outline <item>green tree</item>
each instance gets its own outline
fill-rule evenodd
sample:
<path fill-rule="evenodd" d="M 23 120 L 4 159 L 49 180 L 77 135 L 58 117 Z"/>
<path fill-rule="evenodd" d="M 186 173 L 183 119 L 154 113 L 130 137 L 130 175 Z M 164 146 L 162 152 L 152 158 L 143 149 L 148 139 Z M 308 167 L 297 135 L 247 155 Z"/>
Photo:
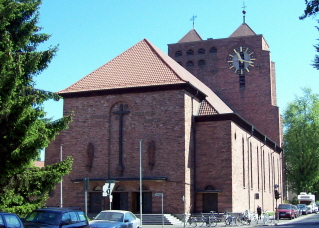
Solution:
<path fill-rule="evenodd" d="M 42 0 L 0 0 L 0 130 L 0 187 L 0 210 L 14 212 L 21 215 L 43 205 L 48 197 L 48 193 L 63 176 L 69 173 L 72 167 L 72 158 L 68 158 L 62 162 L 41 168 L 33 167 L 33 161 L 37 159 L 40 149 L 47 147 L 50 141 L 62 130 L 66 129 L 72 117 L 64 117 L 55 121 L 45 118 L 46 114 L 43 107 L 43 102 L 52 99 L 56 100 L 60 99 L 58 94 L 41 90 L 36 88 L 35 79 L 48 65 L 57 52 L 57 46 L 41 51 L 37 51 L 38 46 L 48 40 L 50 36 L 44 33 L 40 33 L 41 28 L 37 26 L 39 14 L 38 10 Z"/>
<path fill-rule="evenodd" d="M 319 9 L 319 0 L 310 0 L 312 1 L 305 0 L 306 8 L 303 15 L 299 17 L 302 20 L 308 17 L 314 17 L 318 15 Z M 313 62 L 312 66 L 318 70 L 319 70 L 319 55 L 315 55 L 315 58 Z M 317 53 L 319 53 L 319 44 L 313 46 L 315 47 Z M 317 25 L 316 27 L 319 32 L 319 28 Z M 319 20 L 317 20 L 318 22 L 319 24 Z"/>
<path fill-rule="evenodd" d="M 319 174 L 319 94 L 312 94 L 311 88 L 304 88 L 302 97 L 296 97 L 293 102 L 289 103 L 283 114 L 284 134 L 284 156 L 286 164 L 286 177 L 291 190 L 296 193 L 305 192 L 310 192 L 314 193 L 318 192 Z"/>

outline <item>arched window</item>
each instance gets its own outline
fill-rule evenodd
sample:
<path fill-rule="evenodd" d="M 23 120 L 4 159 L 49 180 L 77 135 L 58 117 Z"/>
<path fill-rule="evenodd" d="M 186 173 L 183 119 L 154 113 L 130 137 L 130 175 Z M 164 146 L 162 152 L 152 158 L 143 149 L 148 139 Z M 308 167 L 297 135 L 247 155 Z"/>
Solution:
<path fill-rule="evenodd" d="M 217 52 L 217 48 L 216 47 L 212 47 L 211 49 L 210 47 L 210 53 L 216 53 Z"/>
<path fill-rule="evenodd" d="M 205 54 L 205 49 L 202 48 L 198 50 L 198 54 Z"/>
<path fill-rule="evenodd" d="M 187 55 L 194 55 L 194 51 L 192 50 L 188 50 L 187 53 Z"/>
<path fill-rule="evenodd" d="M 186 65 L 188 67 L 193 67 L 194 65 L 193 61 L 188 61 Z"/>
<path fill-rule="evenodd" d="M 179 57 L 182 56 L 182 52 L 180 51 L 176 51 L 175 56 L 175 57 Z"/>
<path fill-rule="evenodd" d="M 198 66 L 202 66 L 206 65 L 205 60 L 201 60 L 198 62 Z"/>

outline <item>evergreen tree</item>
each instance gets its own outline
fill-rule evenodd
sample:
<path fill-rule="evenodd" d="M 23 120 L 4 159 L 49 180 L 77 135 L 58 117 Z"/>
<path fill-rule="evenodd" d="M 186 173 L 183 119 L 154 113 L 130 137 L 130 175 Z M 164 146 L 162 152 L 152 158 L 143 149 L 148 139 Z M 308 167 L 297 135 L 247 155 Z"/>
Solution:
<path fill-rule="evenodd" d="M 288 185 L 292 191 L 298 194 L 301 192 L 309 192 L 314 193 L 318 192 L 319 176 L 319 94 L 312 94 L 310 89 L 303 89 L 304 95 L 303 97 L 297 97 L 293 102 L 289 103 L 284 112 L 283 118 L 284 130 L 284 154 L 286 165 L 286 176 L 288 183 Z"/>
<path fill-rule="evenodd" d="M 303 15 L 299 17 L 301 20 L 306 18 L 309 17 L 314 17 L 318 15 L 319 11 L 319 0 L 309 0 L 311 1 L 305 0 L 306 8 Z M 315 55 L 315 58 L 313 62 L 312 66 L 318 70 L 319 70 L 319 55 Z M 315 47 L 317 53 L 319 53 L 319 44 L 313 46 Z M 317 25 L 316 27 L 319 32 L 319 28 Z M 317 20 L 318 22 L 319 24 L 319 20 Z"/>
<path fill-rule="evenodd" d="M 64 117 L 55 121 L 45 118 L 46 114 L 43 107 L 43 102 L 51 99 L 60 100 L 58 94 L 37 89 L 34 78 L 40 74 L 48 65 L 57 52 L 57 46 L 49 48 L 43 51 L 37 51 L 38 46 L 48 40 L 50 36 L 40 32 L 41 28 L 37 26 L 39 14 L 38 10 L 42 0 L 0 0 L 0 130 L 0 187 L 0 211 L 14 212 L 21 215 L 41 206 L 45 203 L 49 192 L 62 177 L 70 172 L 72 165 L 72 158 L 68 158 L 62 162 L 41 168 L 32 166 L 33 161 L 37 159 L 40 149 L 47 147 L 50 141 L 62 130 L 66 129 L 72 117 Z"/>

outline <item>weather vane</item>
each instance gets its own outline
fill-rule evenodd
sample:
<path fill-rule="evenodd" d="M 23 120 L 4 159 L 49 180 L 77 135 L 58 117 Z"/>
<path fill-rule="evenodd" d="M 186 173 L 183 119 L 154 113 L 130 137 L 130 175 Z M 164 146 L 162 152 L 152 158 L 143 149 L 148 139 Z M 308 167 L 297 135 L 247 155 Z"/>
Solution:
<path fill-rule="evenodd" d="M 243 4 L 243 8 L 242 6 L 243 10 L 242 12 L 243 14 L 243 23 L 245 23 L 245 15 L 246 13 L 245 9 L 246 7 L 244 1 Z"/>
<path fill-rule="evenodd" d="M 196 17 L 197 19 L 197 16 L 193 15 L 191 19 L 189 20 L 192 21 L 193 21 L 193 30 L 194 28 L 194 22 Z"/>

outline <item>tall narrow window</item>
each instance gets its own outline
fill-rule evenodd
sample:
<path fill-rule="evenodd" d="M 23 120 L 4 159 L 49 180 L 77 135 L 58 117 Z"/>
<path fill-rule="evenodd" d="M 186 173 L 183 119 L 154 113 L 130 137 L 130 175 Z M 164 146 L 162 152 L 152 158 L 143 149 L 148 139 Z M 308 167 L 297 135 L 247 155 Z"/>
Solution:
<path fill-rule="evenodd" d="M 265 192 L 265 152 L 263 149 L 262 154 L 262 169 L 263 183 L 263 189 Z"/>
<path fill-rule="evenodd" d="M 269 192 L 271 192 L 271 158 L 269 153 L 268 156 L 268 175 L 269 179 L 268 177 L 269 181 L 268 179 L 269 188 Z"/>
<path fill-rule="evenodd" d="M 243 171 L 243 186 L 245 189 L 245 152 L 244 143 L 244 139 L 242 139 L 242 157 Z"/>
<path fill-rule="evenodd" d="M 257 147 L 257 154 L 256 152 L 257 156 L 257 160 L 256 158 L 257 164 L 257 186 L 259 191 L 260 188 L 260 173 L 259 158 L 259 154 L 258 145 Z"/>
<path fill-rule="evenodd" d="M 250 142 L 250 177 L 251 185 L 251 189 L 253 189 L 253 174 L 252 159 L 252 145 Z"/>

